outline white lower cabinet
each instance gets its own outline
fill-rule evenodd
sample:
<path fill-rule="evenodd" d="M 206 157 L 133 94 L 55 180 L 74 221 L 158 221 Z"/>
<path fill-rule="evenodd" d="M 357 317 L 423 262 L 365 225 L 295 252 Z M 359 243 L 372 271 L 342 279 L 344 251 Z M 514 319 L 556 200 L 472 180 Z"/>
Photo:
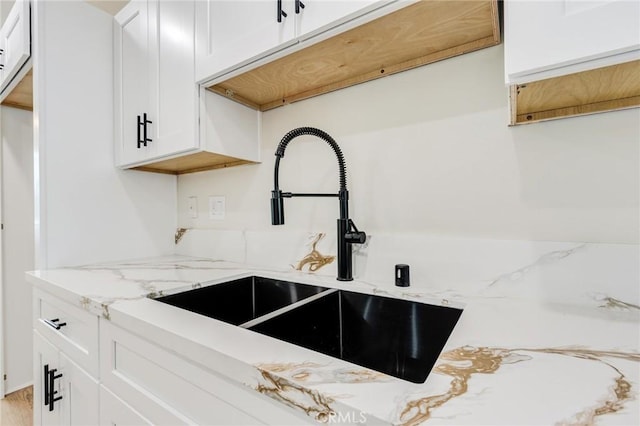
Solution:
<path fill-rule="evenodd" d="M 224 425 L 298 425 L 315 423 L 305 414 L 277 402 L 224 374 L 230 371 L 246 371 L 245 364 L 213 351 L 207 357 L 207 366 L 216 365 L 216 370 L 198 363 L 173 349 L 168 349 L 119 327 L 107 320 L 61 300 L 47 292 L 36 289 L 34 293 L 34 425 L 166 425 L 189 424 Z"/>
<path fill-rule="evenodd" d="M 34 386 L 33 397 L 34 419 L 34 425 L 50 425 L 61 424 L 60 411 L 58 402 L 58 410 L 56 410 L 56 401 L 51 406 L 48 399 L 51 392 L 51 387 L 49 386 L 50 372 L 57 369 L 59 365 L 59 353 L 58 349 L 41 336 L 38 332 L 34 332 L 33 346 L 34 350 Z M 60 382 L 54 383 L 54 392 L 60 394 Z"/>
<path fill-rule="evenodd" d="M 34 331 L 34 425 L 94 425 L 99 423 L 99 386 L 97 381 L 71 360 L 55 346 L 36 331 Z"/>
<path fill-rule="evenodd" d="M 230 425 L 257 425 L 264 424 L 287 425 L 298 425 L 310 423 L 309 418 L 217 373 L 126 331 L 104 320 L 100 329 L 101 365 L 100 373 L 102 385 L 128 404 L 120 407 L 128 413 L 122 414 L 123 418 L 134 418 L 138 415 L 155 425 L 183 424 Z M 226 362 L 233 362 L 224 356 Z"/>
<path fill-rule="evenodd" d="M 131 426 L 152 425 L 152 423 L 111 392 L 101 384 L 100 389 L 100 424 L 103 425 Z"/>

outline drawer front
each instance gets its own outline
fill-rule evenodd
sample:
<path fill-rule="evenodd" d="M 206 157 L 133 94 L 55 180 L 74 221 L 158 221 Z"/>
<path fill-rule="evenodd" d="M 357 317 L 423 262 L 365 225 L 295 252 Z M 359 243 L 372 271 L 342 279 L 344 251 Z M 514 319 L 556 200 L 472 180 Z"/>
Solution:
<path fill-rule="evenodd" d="M 263 396 L 210 370 L 199 366 L 179 356 L 111 324 L 105 321 L 101 326 L 101 375 L 104 386 L 131 405 L 131 407 L 154 424 L 256 425 L 261 424 L 297 425 L 304 424 L 304 420 Z M 161 406 L 162 410 L 147 410 L 150 400 Z M 172 413 L 170 417 L 165 413 Z"/>
<path fill-rule="evenodd" d="M 40 290 L 34 290 L 34 328 L 61 350 L 72 360 L 94 377 L 98 377 L 99 371 L 98 346 L 99 341 L 98 332 L 98 317 L 77 307 L 63 301 Z"/>

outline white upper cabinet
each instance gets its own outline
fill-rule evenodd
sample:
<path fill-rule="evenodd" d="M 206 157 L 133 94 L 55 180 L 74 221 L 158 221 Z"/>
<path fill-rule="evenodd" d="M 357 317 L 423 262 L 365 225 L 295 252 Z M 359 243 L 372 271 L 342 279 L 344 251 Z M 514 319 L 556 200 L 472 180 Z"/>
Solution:
<path fill-rule="evenodd" d="M 3 50 L 0 53 L 0 63 L 2 70 L 0 77 L 0 92 L 7 86 L 30 57 L 31 47 L 30 4 L 28 0 L 16 0 L 5 21 L 0 31 L 0 48 Z"/>
<path fill-rule="evenodd" d="M 0 92 L 2 91 L 1 90 L 4 85 L 5 78 L 4 63 L 5 55 L 4 57 L 5 45 L 5 40 L 4 33 L 5 29 L 4 27 L 0 27 Z"/>
<path fill-rule="evenodd" d="M 196 81 L 203 83 L 273 54 L 368 13 L 378 8 L 394 3 L 397 0 L 346 0 L 342 1 L 328 0 L 250 0 L 246 1 L 216 0 L 196 1 Z"/>
<path fill-rule="evenodd" d="M 195 22 L 197 14 L 196 7 L 207 6 L 204 1 L 132 0 L 116 15 L 114 23 L 114 73 L 116 166 L 165 173 L 180 173 L 259 161 L 259 115 L 246 107 L 215 107 L 215 114 L 205 108 L 210 104 L 207 94 L 195 83 Z M 225 7 L 232 3 L 239 6 L 249 18 L 256 13 L 248 5 L 258 5 L 261 13 L 264 2 L 223 2 L 213 1 L 208 6 L 223 9 L 217 16 L 222 16 Z M 215 25 L 216 41 L 225 33 L 221 26 L 231 20 L 227 16 Z M 268 32 L 259 32 L 250 40 L 242 41 L 249 49 Z M 240 19 L 242 31 L 249 31 L 258 23 L 255 19 L 250 25 Z"/>
<path fill-rule="evenodd" d="M 151 137 L 158 141 L 155 145 L 157 156 L 166 156 L 198 148 L 197 124 L 198 88 L 194 81 L 195 32 L 194 19 L 194 1 L 169 1 L 150 2 L 153 19 L 150 24 L 151 33 L 158 35 L 150 38 L 151 48 L 151 84 L 158 89 L 150 91 L 152 114 L 157 121 L 154 125 L 150 125 Z"/>
<path fill-rule="evenodd" d="M 196 2 L 196 52 L 196 80 L 200 81 L 214 75 L 220 75 L 224 72 L 295 43 L 295 17 L 293 0 L 249 0 L 245 1 L 225 0 L 204 0 Z"/>
<path fill-rule="evenodd" d="M 354 18 L 395 1 L 365 0 L 350 0 L 338 1 L 316 0 L 294 0 L 294 11 L 296 18 L 296 35 L 299 40 L 304 40 L 326 30 L 334 27 Z"/>
<path fill-rule="evenodd" d="M 116 107 L 115 120 L 117 152 L 117 165 L 122 166 L 132 165 L 198 148 L 197 121 L 198 93 L 194 80 L 194 2 L 133 0 L 122 9 L 115 19 L 115 97 Z"/>
<path fill-rule="evenodd" d="M 640 2 L 636 0 L 562 0 L 540 1 L 509 0 L 504 2 L 505 42 L 505 65 L 506 83 L 511 84 L 519 84 L 569 74 L 640 59 Z"/>
<path fill-rule="evenodd" d="M 119 144 L 120 164 L 133 163 L 152 156 L 155 146 L 152 142 L 143 141 L 143 124 L 141 120 L 151 113 L 150 94 L 151 85 L 148 6 L 147 1 L 134 1 L 129 3 L 116 18 L 115 25 L 115 73 L 116 77 L 115 100 L 118 107 L 115 114 L 116 132 L 116 139 Z"/>

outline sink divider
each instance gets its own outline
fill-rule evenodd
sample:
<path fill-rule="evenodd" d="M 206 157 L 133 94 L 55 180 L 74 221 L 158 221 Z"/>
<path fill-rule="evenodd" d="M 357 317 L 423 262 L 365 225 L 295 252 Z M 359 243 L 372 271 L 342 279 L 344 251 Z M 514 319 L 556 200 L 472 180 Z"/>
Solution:
<path fill-rule="evenodd" d="M 249 328 L 256 325 L 299 307 L 339 291 L 338 289 L 328 289 L 319 293 L 271 312 L 239 325 L 237 326 L 244 328 Z"/>

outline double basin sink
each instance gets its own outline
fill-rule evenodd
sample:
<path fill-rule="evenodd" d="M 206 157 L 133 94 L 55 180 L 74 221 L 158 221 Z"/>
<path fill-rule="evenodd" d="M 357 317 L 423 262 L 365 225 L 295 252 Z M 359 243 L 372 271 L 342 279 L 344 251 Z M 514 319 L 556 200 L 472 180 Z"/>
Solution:
<path fill-rule="evenodd" d="M 423 383 L 434 365 L 462 312 L 458 309 L 292 282 L 253 276 L 158 298 L 155 300 L 257 332 L 287 342 L 415 383 Z"/>

